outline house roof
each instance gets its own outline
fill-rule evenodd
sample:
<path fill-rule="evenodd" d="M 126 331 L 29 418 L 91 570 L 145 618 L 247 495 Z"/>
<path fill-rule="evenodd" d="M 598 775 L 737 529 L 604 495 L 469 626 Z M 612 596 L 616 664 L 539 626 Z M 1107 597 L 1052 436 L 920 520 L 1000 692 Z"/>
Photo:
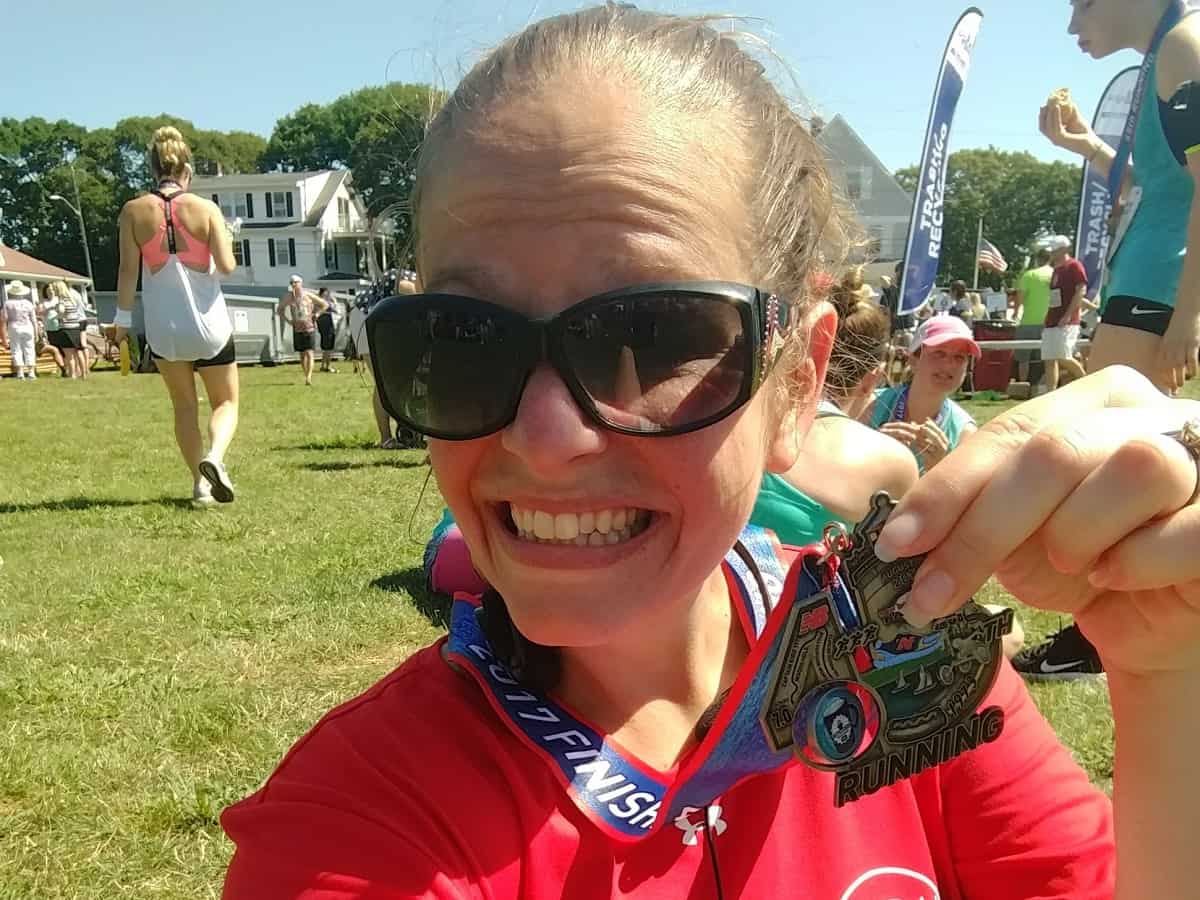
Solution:
<path fill-rule="evenodd" d="M 891 171 L 874 153 L 869 146 L 845 119 L 841 114 L 837 114 L 824 127 L 817 138 L 818 142 L 827 148 L 826 139 L 830 133 L 839 134 L 858 145 L 897 189 L 911 198 L 911 194 L 903 189 L 895 179 Z"/>
<path fill-rule="evenodd" d="M 25 279 L 35 281 L 47 281 L 60 280 L 77 283 L 90 283 L 90 278 L 56 266 L 19 251 L 0 244 L 0 280 Z"/>
<path fill-rule="evenodd" d="M 312 204 L 308 216 L 304 219 L 302 224 L 307 227 L 314 227 L 319 223 L 339 187 L 350 180 L 350 170 L 343 169 L 334 171 L 326 181 L 320 193 Z"/>
<path fill-rule="evenodd" d="M 319 170 L 315 171 L 254 173 L 234 173 L 217 176 L 194 177 L 191 183 L 191 191 L 196 192 L 203 190 L 220 189 L 228 185 L 237 185 L 263 187 L 293 185 L 303 180 L 336 170 Z"/>

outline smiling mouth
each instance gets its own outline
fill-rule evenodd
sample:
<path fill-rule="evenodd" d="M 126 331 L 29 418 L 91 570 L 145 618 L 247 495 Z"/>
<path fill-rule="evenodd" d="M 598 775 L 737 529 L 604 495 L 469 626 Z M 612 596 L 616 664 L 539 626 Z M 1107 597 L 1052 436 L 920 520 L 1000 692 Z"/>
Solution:
<path fill-rule="evenodd" d="M 623 507 L 589 510 L 578 512 L 554 513 L 522 507 L 508 502 L 504 511 L 503 519 L 510 533 L 530 543 L 600 547 L 620 544 L 642 533 L 652 522 L 654 514 L 646 509 Z"/>

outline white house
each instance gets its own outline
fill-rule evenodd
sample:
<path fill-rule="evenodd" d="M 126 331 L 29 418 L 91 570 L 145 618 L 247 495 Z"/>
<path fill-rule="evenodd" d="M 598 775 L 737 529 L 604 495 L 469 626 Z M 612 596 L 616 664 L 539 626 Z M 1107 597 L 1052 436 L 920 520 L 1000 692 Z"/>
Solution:
<path fill-rule="evenodd" d="M 817 139 L 825 152 L 835 179 L 839 179 L 844 197 L 852 203 L 871 241 L 870 255 L 879 262 L 899 260 L 904 254 L 914 198 L 900 186 L 890 172 L 840 114 L 819 128 Z"/>
<path fill-rule="evenodd" d="M 193 178 L 190 190 L 217 203 L 227 221 L 242 218 L 242 227 L 233 244 L 238 266 L 225 280 L 228 289 L 236 291 L 238 287 L 285 287 L 292 272 L 300 274 L 308 285 L 354 289 L 360 280 L 371 277 L 367 259 L 372 244 L 365 207 L 353 187 L 351 171 L 342 169 L 307 172 L 274 172 L 262 174 L 235 174 Z"/>

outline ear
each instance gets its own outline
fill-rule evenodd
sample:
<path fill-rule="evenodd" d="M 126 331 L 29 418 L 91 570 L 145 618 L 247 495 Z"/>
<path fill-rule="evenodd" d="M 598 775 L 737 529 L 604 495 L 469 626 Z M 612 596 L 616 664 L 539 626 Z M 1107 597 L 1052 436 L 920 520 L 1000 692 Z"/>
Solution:
<path fill-rule="evenodd" d="M 769 434 L 765 465 L 767 470 L 781 474 L 791 469 L 797 462 L 806 436 L 815 417 L 816 408 L 824 387 L 825 378 L 837 328 L 837 313 L 829 303 L 821 302 L 814 305 L 798 323 L 799 333 L 792 340 L 807 341 L 807 351 L 802 362 L 795 366 L 788 376 L 789 383 L 781 387 L 779 402 L 786 404 L 779 415 L 773 434 Z"/>

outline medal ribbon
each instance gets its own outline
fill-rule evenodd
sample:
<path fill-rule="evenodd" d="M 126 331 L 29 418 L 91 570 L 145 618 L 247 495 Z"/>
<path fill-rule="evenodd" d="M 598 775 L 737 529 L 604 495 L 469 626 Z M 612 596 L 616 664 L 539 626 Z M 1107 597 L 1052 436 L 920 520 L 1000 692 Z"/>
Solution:
<path fill-rule="evenodd" d="M 685 807 L 703 807 L 745 779 L 793 764 L 797 759 L 791 751 L 773 751 L 759 721 L 773 665 L 782 645 L 781 635 L 792 603 L 821 591 L 823 578 L 813 561 L 823 548 L 811 548 L 796 560 L 786 577 L 768 532 L 750 525 L 722 564 L 728 585 L 751 644 L 751 652 L 706 736 L 675 773 L 660 772 L 615 745 L 598 729 L 554 699 L 525 689 L 495 656 L 482 631 L 478 601 L 458 594 L 452 609 L 448 654 L 472 675 L 500 719 L 548 764 L 578 807 L 610 837 L 627 843 L 644 839 L 680 815 Z M 853 601 L 839 579 L 830 588 L 839 617 L 849 628 L 858 624 Z"/>

